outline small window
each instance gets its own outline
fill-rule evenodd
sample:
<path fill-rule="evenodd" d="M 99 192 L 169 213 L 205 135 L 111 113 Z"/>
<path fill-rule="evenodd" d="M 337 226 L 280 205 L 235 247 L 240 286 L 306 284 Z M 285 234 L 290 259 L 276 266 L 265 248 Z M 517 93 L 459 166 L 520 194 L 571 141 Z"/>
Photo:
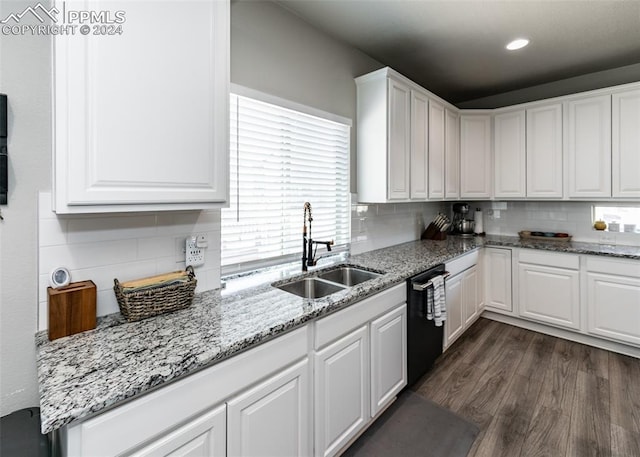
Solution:
<path fill-rule="evenodd" d="M 594 221 L 598 220 L 602 220 L 606 222 L 608 231 L 613 232 L 640 233 L 640 206 L 604 206 L 596 205 L 593 207 Z"/>
<path fill-rule="evenodd" d="M 259 94 L 259 99 L 234 93 L 231 97 L 230 138 L 230 207 L 221 211 L 221 264 L 225 275 L 298 259 L 302 254 L 303 205 L 307 200 L 312 206 L 312 237 L 318 240 L 335 240 L 333 251 L 347 250 L 350 240 L 350 193 L 349 180 L 350 140 L 350 121 L 327 113 L 322 117 L 316 109 L 308 108 L 303 113 L 298 105 L 280 100 L 270 103 L 275 98 Z"/>

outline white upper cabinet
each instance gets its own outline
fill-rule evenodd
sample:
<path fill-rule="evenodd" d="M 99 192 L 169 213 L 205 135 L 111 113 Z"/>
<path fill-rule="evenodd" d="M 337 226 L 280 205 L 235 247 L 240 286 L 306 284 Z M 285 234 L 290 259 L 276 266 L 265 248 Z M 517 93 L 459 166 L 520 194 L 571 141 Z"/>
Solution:
<path fill-rule="evenodd" d="M 568 197 L 611 197 L 611 94 L 573 99 L 567 102 L 567 114 L 568 118 L 567 129 L 568 175 Z"/>
<path fill-rule="evenodd" d="M 445 199 L 458 199 L 460 196 L 460 120 L 458 113 L 447 108 L 445 111 Z"/>
<path fill-rule="evenodd" d="M 450 106 L 411 81 L 389 68 L 384 68 L 356 78 L 357 92 L 357 175 L 358 201 L 365 203 L 440 200 L 445 199 L 445 142 L 451 142 L 451 147 L 457 149 L 457 139 L 445 138 L 445 108 Z M 458 135 L 455 127 L 451 126 L 449 135 Z M 457 189 L 458 183 L 453 182 L 452 186 Z"/>
<path fill-rule="evenodd" d="M 444 199 L 445 193 L 445 109 L 443 104 L 433 100 L 429 100 L 429 143 L 428 160 L 429 164 L 428 168 L 429 198 L 439 200 Z"/>
<path fill-rule="evenodd" d="M 612 176 L 613 186 L 613 197 L 623 197 L 640 198 L 640 89 L 614 93 L 612 101 L 612 158 L 613 172 Z"/>
<path fill-rule="evenodd" d="M 640 198 L 640 82 L 632 84 L 492 110 L 459 110 L 391 69 L 385 68 L 356 78 L 358 94 L 357 180 L 359 201 L 365 203 L 441 200 L 532 199 L 536 200 Z"/>
<path fill-rule="evenodd" d="M 428 199 L 428 189 L 429 163 L 428 159 L 429 139 L 429 101 L 426 94 L 412 89 L 411 94 L 411 158 L 410 163 L 411 167 L 410 180 L 410 184 L 411 190 L 410 195 L 411 199 Z"/>
<path fill-rule="evenodd" d="M 526 196 L 526 134 L 525 109 L 514 111 L 502 112 L 494 116 L 494 155 L 495 173 L 494 194 L 496 198 L 522 198 Z"/>
<path fill-rule="evenodd" d="M 411 194 L 410 181 L 411 139 L 411 104 L 412 92 L 410 87 L 398 78 L 392 78 L 387 68 L 356 78 L 357 88 L 357 176 L 358 199 L 362 202 L 380 202 L 409 200 Z M 425 155 L 427 145 L 426 140 L 420 140 L 424 141 Z M 426 182 L 422 190 L 426 193 Z M 425 120 L 424 129 L 428 128 Z"/>
<path fill-rule="evenodd" d="M 527 173 L 527 197 L 542 198 L 563 198 L 563 153 L 562 130 L 562 103 L 534 107 L 526 110 L 526 141 L 527 161 L 526 165 Z"/>
<path fill-rule="evenodd" d="M 187 9 L 179 2 L 159 2 L 151 8 L 144 2 L 118 3 L 102 0 L 92 3 L 93 9 L 115 11 L 122 9 L 126 18 L 120 35 L 94 36 L 55 35 L 53 50 L 54 153 L 53 157 L 54 207 L 57 213 L 132 211 L 174 209 L 199 209 L 219 206 L 227 200 L 228 190 L 229 1 L 192 2 Z M 66 1 L 65 8 L 86 9 L 85 2 Z"/>
<path fill-rule="evenodd" d="M 463 114 L 460 118 L 460 146 L 461 174 L 460 178 L 461 188 L 461 197 L 467 199 L 485 199 L 491 197 L 491 114 Z"/>
<path fill-rule="evenodd" d="M 410 117 L 410 90 L 406 85 L 389 78 L 388 97 L 389 114 L 388 163 L 388 178 L 389 182 L 388 195 L 389 200 L 400 199 L 406 199 L 410 197 Z"/>

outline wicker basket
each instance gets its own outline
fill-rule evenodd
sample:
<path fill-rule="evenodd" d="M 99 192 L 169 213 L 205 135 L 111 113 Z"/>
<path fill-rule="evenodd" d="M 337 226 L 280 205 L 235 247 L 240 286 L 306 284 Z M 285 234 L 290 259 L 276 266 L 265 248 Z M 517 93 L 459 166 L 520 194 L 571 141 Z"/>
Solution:
<path fill-rule="evenodd" d="M 114 290 L 121 313 L 128 322 L 136 321 L 150 317 L 186 308 L 191 305 L 194 295 L 197 282 L 193 268 L 189 265 L 186 270 L 188 273 L 188 281 L 180 284 L 171 284 L 151 289 L 129 292 L 125 292 L 118 279 L 114 279 Z"/>

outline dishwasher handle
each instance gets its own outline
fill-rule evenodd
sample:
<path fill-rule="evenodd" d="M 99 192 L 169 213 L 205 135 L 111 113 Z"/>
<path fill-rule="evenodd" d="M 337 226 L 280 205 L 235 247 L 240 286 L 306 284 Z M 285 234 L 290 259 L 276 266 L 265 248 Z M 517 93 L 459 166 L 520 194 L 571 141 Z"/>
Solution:
<path fill-rule="evenodd" d="M 419 291 L 423 291 L 429 288 L 430 287 L 432 287 L 433 283 L 431 279 L 430 279 L 424 283 L 420 284 L 421 283 L 414 283 L 412 284 L 413 290 Z M 449 277 L 450 273 L 445 271 L 442 275 L 435 275 L 438 276 L 443 276 L 443 280 Z"/>

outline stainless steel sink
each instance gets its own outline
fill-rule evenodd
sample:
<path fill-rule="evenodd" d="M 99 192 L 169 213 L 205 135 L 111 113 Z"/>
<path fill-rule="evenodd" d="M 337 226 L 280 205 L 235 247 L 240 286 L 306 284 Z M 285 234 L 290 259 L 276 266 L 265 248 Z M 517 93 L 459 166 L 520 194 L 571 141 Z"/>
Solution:
<path fill-rule="evenodd" d="M 284 291 L 300 296 L 300 297 L 312 299 L 319 298 L 347 289 L 345 286 L 314 277 L 310 277 L 277 286 L 276 287 Z"/>
<path fill-rule="evenodd" d="M 317 277 L 350 287 L 381 276 L 380 274 L 357 268 L 348 266 L 345 266 L 319 274 Z"/>

